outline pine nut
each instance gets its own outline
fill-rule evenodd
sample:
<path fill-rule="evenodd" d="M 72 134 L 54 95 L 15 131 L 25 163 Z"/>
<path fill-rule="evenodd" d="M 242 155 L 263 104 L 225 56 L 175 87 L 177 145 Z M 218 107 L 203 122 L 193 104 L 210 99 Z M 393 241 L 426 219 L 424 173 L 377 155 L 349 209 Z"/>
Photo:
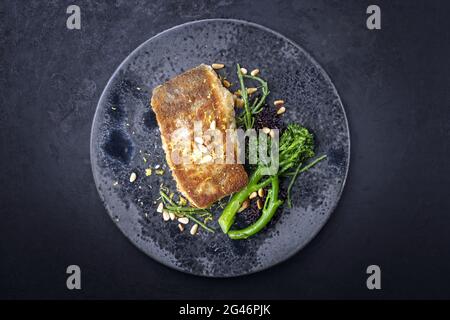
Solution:
<path fill-rule="evenodd" d="M 212 156 L 208 154 L 209 155 L 207 155 L 203 157 L 201 162 L 204 163 L 208 163 L 212 161 L 213 160 Z"/>
<path fill-rule="evenodd" d="M 198 145 L 198 147 L 201 152 L 206 154 L 209 153 L 208 148 L 203 145 Z"/>
<path fill-rule="evenodd" d="M 252 70 L 250 74 L 253 76 L 255 76 L 259 74 L 260 70 L 259 69 L 256 69 Z"/>
<path fill-rule="evenodd" d="M 182 224 L 178 224 L 178 227 L 181 233 L 182 232 L 184 231 L 184 226 Z"/>
<path fill-rule="evenodd" d="M 180 217 L 182 218 L 178 218 L 178 222 L 179 222 L 183 224 L 187 224 L 189 223 L 189 219 L 186 217 Z"/>
<path fill-rule="evenodd" d="M 278 99 L 280 100 L 275 100 L 274 103 L 275 106 L 279 106 L 284 104 L 285 103 L 284 100 Z"/>
<path fill-rule="evenodd" d="M 169 212 L 170 221 L 171 219 L 172 221 L 175 220 L 176 217 L 174 213 L 173 212 Z"/>
<path fill-rule="evenodd" d="M 247 92 L 248 94 L 252 94 L 256 92 L 257 90 L 257 88 L 251 87 L 249 88 L 247 88 Z"/>
<path fill-rule="evenodd" d="M 246 75 L 248 71 L 247 70 L 247 69 L 242 67 L 240 70 L 243 75 Z"/>
<path fill-rule="evenodd" d="M 168 221 L 170 218 L 169 212 L 167 210 L 163 210 L 163 219 L 164 221 Z"/>
<path fill-rule="evenodd" d="M 228 80 L 224 79 L 223 82 L 224 87 L 227 88 L 231 87 L 231 84 Z"/>
<path fill-rule="evenodd" d="M 239 212 L 241 212 L 248 208 L 249 204 L 249 201 L 247 200 L 245 200 L 242 205 L 238 211 Z"/>
<path fill-rule="evenodd" d="M 195 235 L 197 232 L 199 224 L 198 226 L 198 224 L 194 224 L 191 228 L 190 230 L 190 234 L 193 235 Z"/>
<path fill-rule="evenodd" d="M 203 138 L 201 137 L 195 137 L 194 140 L 195 142 L 201 145 L 202 143 L 203 145 Z"/>
<path fill-rule="evenodd" d="M 260 199 L 258 199 L 257 202 L 257 206 L 260 211 L 263 207 L 263 201 Z"/>
<path fill-rule="evenodd" d="M 212 68 L 216 70 L 224 68 L 224 64 L 218 63 L 213 63 L 211 66 Z"/>
<path fill-rule="evenodd" d="M 283 106 L 281 107 L 277 110 L 277 114 L 279 115 L 283 114 L 286 110 L 287 109 Z"/>
<path fill-rule="evenodd" d="M 159 213 L 162 213 L 164 208 L 163 205 L 163 204 L 161 201 L 158 206 L 156 211 Z"/>
<path fill-rule="evenodd" d="M 203 136 L 205 145 L 209 143 L 210 141 L 211 143 L 212 137 L 209 135 L 205 135 Z"/>
<path fill-rule="evenodd" d="M 269 133 L 271 130 L 269 128 L 265 127 L 262 128 L 263 133 L 268 134 L 269 134 Z"/>
<path fill-rule="evenodd" d="M 263 188 L 260 188 L 258 191 L 258 196 L 261 198 L 263 198 L 265 194 L 265 192 Z"/>
<path fill-rule="evenodd" d="M 242 108 L 244 106 L 244 102 L 243 99 L 237 98 L 236 97 L 235 103 L 236 107 Z"/>
<path fill-rule="evenodd" d="M 137 177 L 136 173 L 132 172 L 130 176 L 129 180 L 132 184 L 136 179 Z"/>
<path fill-rule="evenodd" d="M 249 199 L 253 199 L 257 197 L 257 192 L 252 192 L 249 197 Z"/>
<path fill-rule="evenodd" d="M 274 138 L 275 134 L 274 130 L 272 128 L 269 133 L 270 137 L 273 138 Z"/>

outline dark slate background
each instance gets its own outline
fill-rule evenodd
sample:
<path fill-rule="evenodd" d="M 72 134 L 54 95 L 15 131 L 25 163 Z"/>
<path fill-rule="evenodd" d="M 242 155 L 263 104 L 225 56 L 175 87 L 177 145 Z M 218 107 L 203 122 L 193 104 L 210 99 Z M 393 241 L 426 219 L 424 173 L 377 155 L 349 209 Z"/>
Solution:
<path fill-rule="evenodd" d="M 450 169 L 450 87 L 450 29 L 448 1 L 326 1 L 322 0 L 288 1 L 137 1 L 0 1 L 0 183 L 0 298 L 191 298 L 252 298 L 256 299 L 297 298 L 450 298 Z M 137 46 L 160 31 L 187 21 L 215 17 L 246 19 L 267 26 L 289 37 L 310 52 L 331 76 L 341 96 L 348 115 L 352 139 L 351 164 L 346 187 L 338 207 L 325 227 L 306 248 L 289 261 L 261 273 L 233 279 L 209 279 L 187 275 L 164 267 L 141 253 L 121 233 L 107 215 L 97 194 L 92 177 L 89 156 L 90 129 L 97 101 L 107 81 L 121 61 Z M 382 31 L 370 31 L 365 28 L 366 7 L 373 2 L 382 7 Z M 82 291 L 68 291 L 65 286 L 65 269 L 72 263 L 82 267 Z M 371 263 L 382 267 L 382 290 L 374 292 L 365 288 L 365 269 Z M 65 29 L 66 7 L 71 4 L 80 5 L 82 13 L 82 31 Z"/>

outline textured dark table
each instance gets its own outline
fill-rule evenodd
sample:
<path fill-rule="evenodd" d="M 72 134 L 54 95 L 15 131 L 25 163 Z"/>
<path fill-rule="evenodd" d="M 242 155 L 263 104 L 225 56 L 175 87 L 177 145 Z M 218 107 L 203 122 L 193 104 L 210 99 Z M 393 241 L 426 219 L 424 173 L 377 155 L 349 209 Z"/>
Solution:
<path fill-rule="evenodd" d="M 450 36 L 449 7 L 446 1 L 374 1 L 382 10 L 382 31 L 370 31 L 365 28 L 366 8 L 372 1 L 205 1 L 141 1 L 1 1 L 0 6 L 0 182 L 0 298 L 366 298 L 450 298 L 450 168 L 450 89 Z M 292 259 L 269 270 L 246 277 L 216 280 L 187 275 L 164 267 L 138 251 L 120 232 L 105 212 L 93 183 L 89 157 L 90 129 L 97 101 L 107 81 L 120 62 L 139 44 L 162 30 L 187 21 L 213 17 L 229 17 L 254 21 L 280 32 L 298 43 L 314 56 L 332 78 L 343 100 L 349 120 L 352 142 L 350 173 L 342 199 L 327 225 L 307 247 Z M 366 266 L 377 263 L 382 268 L 382 291 L 368 291 L 365 286 Z M 70 263 L 82 267 L 82 291 L 67 291 L 65 269 Z M 66 30 L 66 9 L 69 4 L 79 4 L 82 14 L 82 31 Z"/>

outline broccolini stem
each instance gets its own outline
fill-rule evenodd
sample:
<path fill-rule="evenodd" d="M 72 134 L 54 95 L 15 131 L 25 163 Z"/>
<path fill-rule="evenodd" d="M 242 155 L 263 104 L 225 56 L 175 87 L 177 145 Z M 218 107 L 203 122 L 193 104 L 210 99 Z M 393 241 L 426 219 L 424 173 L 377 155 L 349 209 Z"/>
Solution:
<path fill-rule="evenodd" d="M 292 188 L 296 180 L 302 165 L 300 162 L 296 169 L 292 178 L 288 186 L 287 193 L 287 199 L 288 207 L 291 208 L 292 208 L 291 191 Z"/>
<path fill-rule="evenodd" d="M 262 173 L 261 175 L 262 168 L 258 167 L 255 171 L 250 178 L 249 182 L 245 188 L 233 195 L 223 211 L 218 221 L 221 228 L 224 233 L 227 233 L 234 221 L 236 215 L 238 211 L 241 207 L 245 200 L 247 200 L 250 194 L 260 189 L 265 187 L 272 182 L 270 177 L 262 182 L 259 181 L 263 178 Z"/>
<path fill-rule="evenodd" d="M 316 159 L 307 165 L 302 168 L 302 163 L 299 164 L 297 168 L 293 174 L 292 178 L 288 186 L 287 192 L 287 196 L 288 208 L 292 208 L 291 194 L 291 190 L 299 174 L 306 171 L 311 168 L 319 162 L 326 158 L 327 157 L 326 155 L 322 155 L 322 156 Z"/>
<path fill-rule="evenodd" d="M 280 205 L 284 202 L 278 199 L 279 187 L 279 179 L 277 175 L 276 175 L 269 179 L 271 182 L 271 188 L 266 199 L 266 202 L 263 209 L 262 214 L 256 222 L 247 227 L 243 229 L 237 230 L 231 230 L 227 233 L 229 237 L 234 240 L 242 239 L 246 239 L 262 230 L 270 221 Z"/>

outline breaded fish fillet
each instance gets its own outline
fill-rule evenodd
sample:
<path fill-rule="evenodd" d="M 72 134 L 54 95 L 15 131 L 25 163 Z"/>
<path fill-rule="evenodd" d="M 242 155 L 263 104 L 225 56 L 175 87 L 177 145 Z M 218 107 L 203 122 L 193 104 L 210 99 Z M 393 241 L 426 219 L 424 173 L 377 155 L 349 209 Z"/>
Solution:
<path fill-rule="evenodd" d="M 239 190 L 247 184 L 248 176 L 241 164 L 227 164 L 216 160 L 218 156 L 208 144 L 209 136 L 203 133 L 215 128 L 223 134 L 223 142 L 226 138 L 225 129 L 235 128 L 234 100 L 232 95 L 222 84 L 214 70 L 209 66 L 202 64 L 175 77 L 154 89 L 151 101 L 151 105 L 155 113 L 161 134 L 162 142 L 168 164 L 171 169 L 179 191 L 195 206 L 201 208 L 206 208 L 223 197 Z M 190 151 L 192 147 L 193 153 L 189 152 L 187 157 L 191 157 L 192 163 L 180 162 L 181 156 L 186 156 L 185 149 L 181 149 L 174 143 L 175 137 L 181 135 L 181 141 L 187 142 Z M 203 135 L 194 139 L 198 132 L 193 130 L 195 121 L 200 125 Z M 174 158 L 174 151 L 180 151 L 180 157 Z M 201 161 L 197 161 L 196 157 L 201 157 Z"/>

